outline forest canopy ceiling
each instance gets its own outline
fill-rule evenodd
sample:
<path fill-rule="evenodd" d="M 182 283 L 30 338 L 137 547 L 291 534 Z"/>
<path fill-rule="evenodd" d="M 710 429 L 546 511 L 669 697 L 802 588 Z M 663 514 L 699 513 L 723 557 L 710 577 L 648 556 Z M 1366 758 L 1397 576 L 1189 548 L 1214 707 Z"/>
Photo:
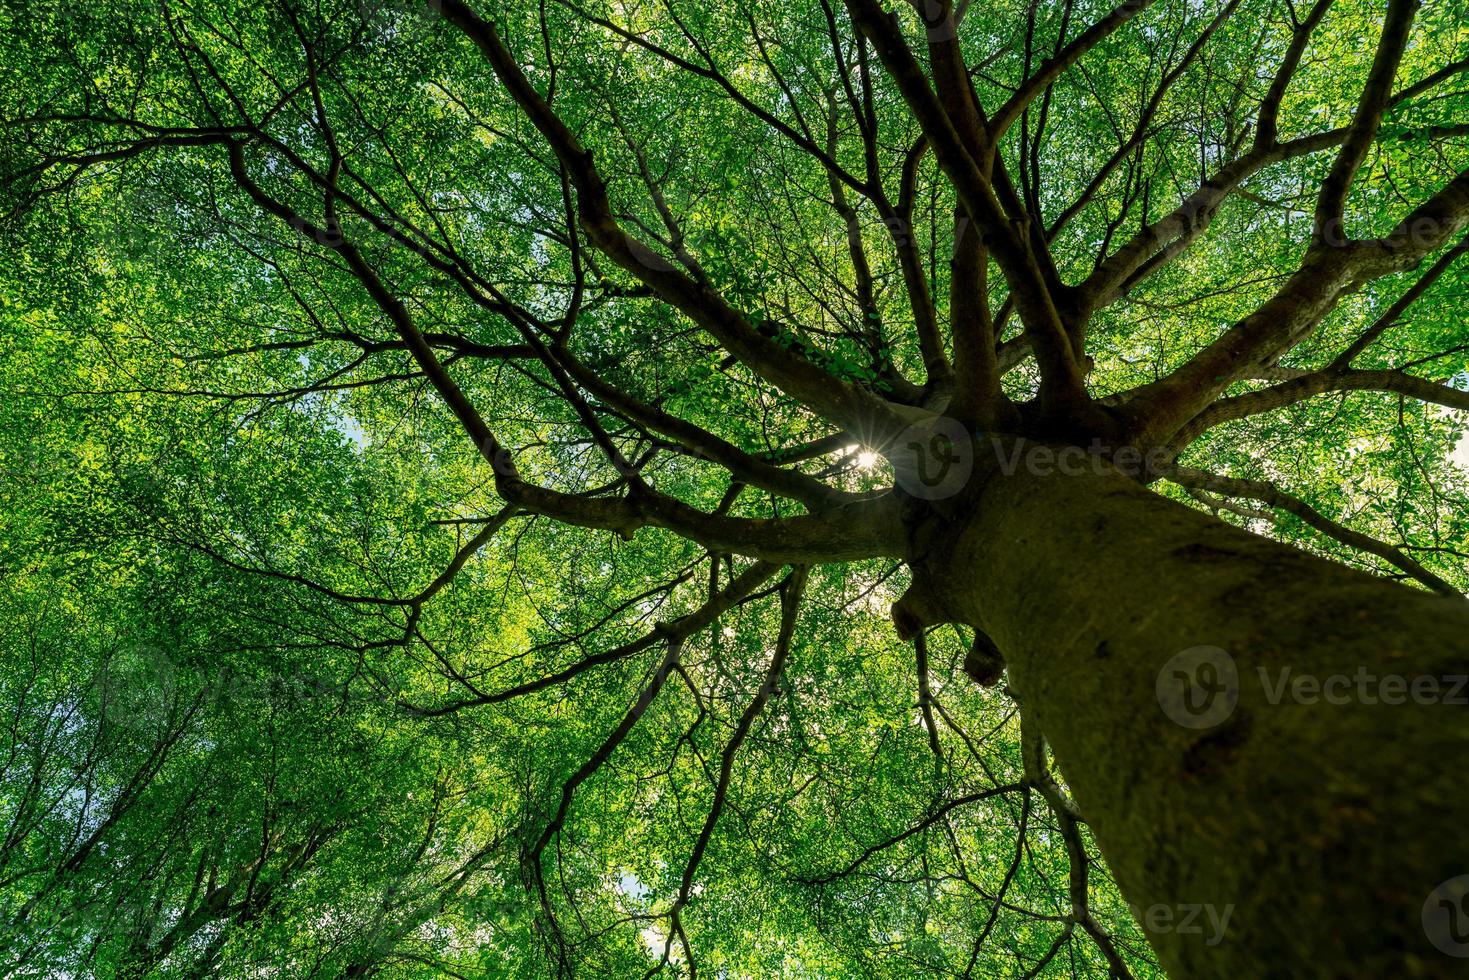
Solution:
<path fill-rule="evenodd" d="M 1103 598 L 1083 582 L 1095 539 L 1045 553 L 1043 528 L 990 534 L 1055 562 L 1032 580 L 1001 560 L 956 574 L 938 541 L 965 539 L 991 485 L 1076 464 L 1109 500 L 1169 499 L 1312 553 L 1448 597 L 1469 589 L 1469 479 L 1461 446 L 1469 402 L 1469 334 L 1463 325 L 1469 226 L 1469 15 L 1457 0 L 1066 0 L 972 4 L 587 2 L 108 3 L 0 7 L 0 190 L 7 259 L 0 273 L 0 645 L 0 922 L 0 972 L 13 976 L 729 976 L 1162 976 L 1156 956 L 1193 963 L 1129 912 L 1056 735 L 1018 710 L 1030 689 L 996 683 L 1036 637 L 994 611 L 971 615 L 966 584 L 906 589 L 914 580 L 996 580 L 1105 660 Z M 1233 904 L 1194 893 L 1203 951 L 1223 945 Z M 1089 489 L 1054 519 L 1102 540 Z M 1191 645 L 1160 620 L 1151 653 Z"/>

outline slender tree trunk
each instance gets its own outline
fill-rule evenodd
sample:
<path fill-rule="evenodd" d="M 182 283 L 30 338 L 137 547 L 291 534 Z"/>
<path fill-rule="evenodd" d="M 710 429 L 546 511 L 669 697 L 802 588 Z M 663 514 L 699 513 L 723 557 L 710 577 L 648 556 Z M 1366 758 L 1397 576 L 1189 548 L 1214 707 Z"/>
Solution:
<path fill-rule="evenodd" d="M 1415 590 L 1317 559 L 1174 504 L 1113 473 L 1039 476 L 1022 465 L 1012 474 L 987 477 L 967 518 L 938 523 L 919 533 L 920 583 L 952 616 L 986 631 L 1006 657 L 1011 685 L 1052 746 L 1060 770 L 1164 967 L 1176 978 L 1469 976 L 1469 934 L 1469 915 L 1457 877 L 1469 874 L 1469 688 L 1469 603 Z"/>

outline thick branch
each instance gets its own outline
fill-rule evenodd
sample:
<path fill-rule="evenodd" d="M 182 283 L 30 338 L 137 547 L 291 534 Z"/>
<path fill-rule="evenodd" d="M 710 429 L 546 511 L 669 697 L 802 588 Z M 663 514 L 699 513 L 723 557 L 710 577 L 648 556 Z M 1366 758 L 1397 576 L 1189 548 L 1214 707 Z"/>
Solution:
<path fill-rule="evenodd" d="M 1257 114 L 1254 146 L 1258 149 L 1273 146 L 1277 142 L 1279 110 L 1288 88 L 1296 73 L 1314 32 L 1335 0 L 1316 0 L 1306 18 L 1294 27 L 1291 41 L 1272 80 L 1271 85 L 1261 103 Z"/>
<path fill-rule="evenodd" d="M 1385 22 L 1371 69 L 1356 112 L 1341 148 L 1321 188 L 1317 201 L 1313 234 L 1316 240 L 1323 241 L 1340 230 L 1346 198 L 1352 182 L 1366 157 L 1391 98 L 1392 87 L 1420 0 L 1389 0 Z"/>
<path fill-rule="evenodd" d="M 682 502 L 647 489 L 622 498 L 598 498 L 562 492 L 528 483 L 521 478 L 508 452 L 418 330 L 405 304 L 390 291 L 354 244 L 339 234 L 327 232 L 268 194 L 248 176 L 241 144 L 230 144 L 230 167 L 235 180 L 260 207 L 316 242 L 331 242 L 379 309 L 389 318 L 429 380 L 494 471 L 497 490 L 504 499 L 529 511 L 573 525 L 613 531 L 628 539 L 642 526 L 664 527 L 714 550 L 798 563 L 843 560 L 901 553 L 899 526 L 894 520 L 896 503 L 887 499 L 837 508 L 825 515 L 772 519 L 736 518 L 705 513 Z"/>
<path fill-rule="evenodd" d="M 1215 402 L 1181 431 L 1173 444 L 1181 449 L 1209 429 L 1226 422 L 1250 417 L 1303 401 L 1323 393 L 1349 391 L 1373 391 L 1399 394 L 1421 401 L 1469 412 L 1469 392 L 1395 370 L 1327 369 L 1308 373 L 1278 385 Z"/>
<path fill-rule="evenodd" d="M 1348 292 L 1364 282 L 1406 269 L 1456 236 L 1469 221 L 1469 171 L 1464 172 L 1403 220 L 1383 239 L 1312 247 L 1295 273 L 1272 297 L 1163 380 L 1139 388 L 1125 409 L 1143 441 L 1165 440 L 1201 413 L 1236 379 L 1276 362 L 1280 356 L 1307 337 Z"/>
<path fill-rule="evenodd" d="M 980 160 L 976 160 L 955 121 L 949 117 L 903 37 L 895 16 L 885 13 L 874 0 L 846 0 L 854 25 L 867 37 L 926 135 L 940 167 L 953 183 L 957 196 L 1005 275 L 1036 354 L 1042 377 L 1041 402 L 1057 413 L 1087 405 L 1083 374 L 1040 262 L 1032 252 L 1028 233 L 1012 224 L 986 176 Z"/>
<path fill-rule="evenodd" d="M 1154 271 L 1182 252 L 1208 228 L 1220 206 L 1244 181 L 1268 166 L 1337 145 L 1346 133 L 1343 128 L 1253 150 L 1220 168 L 1174 210 L 1140 229 L 1125 243 L 1100 263 L 1076 288 L 1079 303 L 1089 311 L 1109 305 L 1146 274 Z"/>
<path fill-rule="evenodd" d="M 1353 361 L 1386 331 L 1396 324 L 1411 306 L 1446 272 L 1449 267 L 1469 250 L 1469 237 L 1445 252 L 1423 275 L 1338 357 L 1331 364 L 1332 369 L 1340 370 L 1349 367 Z"/>
<path fill-rule="evenodd" d="M 594 165 L 591 155 L 526 77 L 492 24 L 482 19 L 458 0 L 441 0 L 438 11 L 476 45 L 493 68 L 506 90 L 550 145 L 576 189 L 581 222 L 592 242 L 619 266 L 634 275 L 664 300 L 708 331 L 749 369 L 822 415 L 858 433 L 889 433 L 901 428 L 897 418 L 880 398 L 842 381 L 761 333 L 709 286 L 680 271 L 639 240 L 625 233 L 615 218 L 604 181 Z"/>

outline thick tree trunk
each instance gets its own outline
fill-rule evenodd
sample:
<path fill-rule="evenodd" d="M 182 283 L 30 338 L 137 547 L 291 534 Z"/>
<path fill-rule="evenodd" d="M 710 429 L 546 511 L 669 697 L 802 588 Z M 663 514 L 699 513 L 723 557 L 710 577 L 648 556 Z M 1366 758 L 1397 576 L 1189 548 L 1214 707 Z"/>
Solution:
<path fill-rule="evenodd" d="M 1176 978 L 1441 977 L 1469 975 L 1469 939 L 1469 910 L 1455 877 L 1469 874 L 1469 709 L 1462 677 L 1469 674 L 1469 602 L 1421 592 L 1305 555 L 1165 500 L 1115 473 L 1038 476 L 1021 467 L 1013 475 L 988 477 L 968 517 L 920 535 L 920 579 L 949 614 L 986 630 L 1007 659 L 1011 685 L 1051 745 L 1063 776 L 1169 975 Z"/>

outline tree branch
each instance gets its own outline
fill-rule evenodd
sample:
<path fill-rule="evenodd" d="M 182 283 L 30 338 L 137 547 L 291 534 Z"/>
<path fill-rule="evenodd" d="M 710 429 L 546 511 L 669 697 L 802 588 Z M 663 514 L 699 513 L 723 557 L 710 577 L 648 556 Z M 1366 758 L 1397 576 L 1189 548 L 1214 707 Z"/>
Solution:
<path fill-rule="evenodd" d="M 459 0 L 441 0 L 437 11 L 474 43 L 492 67 L 509 94 L 550 145 L 576 189 L 581 222 L 591 241 L 620 267 L 634 275 L 663 299 L 709 332 L 752 371 L 817 412 L 857 433 L 895 434 L 903 426 L 882 399 L 838 379 L 760 332 L 708 285 L 695 280 L 673 266 L 640 241 L 624 232 L 614 216 L 605 183 L 593 163 L 592 156 L 533 86 L 503 42 L 493 24 L 482 19 Z"/>
<path fill-rule="evenodd" d="M 995 114 L 989 125 L 991 138 L 996 144 L 1029 103 L 1092 48 L 1151 6 L 1155 0 L 1123 0 L 1104 17 L 1062 48 L 1055 56 L 1044 61 L 1033 75 L 1024 81 L 1020 87 Z"/>
<path fill-rule="evenodd" d="M 1174 440 L 1174 445 L 1181 450 L 1204 432 L 1226 422 L 1247 418 L 1303 401 L 1323 393 L 1349 391 L 1373 391 L 1399 394 L 1421 401 L 1469 412 L 1469 391 L 1414 376 L 1399 370 L 1363 370 L 1328 368 L 1306 374 L 1271 387 L 1215 402 L 1185 427 Z"/>
<path fill-rule="evenodd" d="M 1311 247 L 1293 276 L 1257 310 L 1225 331 L 1222 335 L 1165 378 L 1137 389 L 1124 407 L 1131 424 L 1144 442 L 1164 441 L 1207 408 L 1234 380 L 1268 366 L 1310 334 L 1346 293 L 1363 283 L 1408 268 L 1458 234 L 1469 222 L 1469 170 L 1465 171 L 1405 218 L 1384 239 L 1329 245 L 1319 243 Z"/>
<path fill-rule="evenodd" d="M 1437 593 L 1458 597 L 1463 595 L 1456 587 L 1428 570 L 1396 547 L 1349 528 L 1321 514 L 1302 500 L 1277 488 L 1273 483 L 1212 474 L 1205 471 L 1179 466 L 1167 473 L 1167 478 L 1181 486 L 1256 500 L 1292 514 L 1317 531 L 1344 544 L 1379 557 Z"/>
<path fill-rule="evenodd" d="M 1388 0 L 1386 17 L 1371 69 L 1356 111 L 1340 150 L 1319 192 L 1314 219 L 1313 239 L 1323 242 L 1333 236 L 1340 237 L 1345 201 L 1352 182 L 1375 138 L 1383 116 L 1391 101 L 1392 87 L 1420 0 Z"/>

